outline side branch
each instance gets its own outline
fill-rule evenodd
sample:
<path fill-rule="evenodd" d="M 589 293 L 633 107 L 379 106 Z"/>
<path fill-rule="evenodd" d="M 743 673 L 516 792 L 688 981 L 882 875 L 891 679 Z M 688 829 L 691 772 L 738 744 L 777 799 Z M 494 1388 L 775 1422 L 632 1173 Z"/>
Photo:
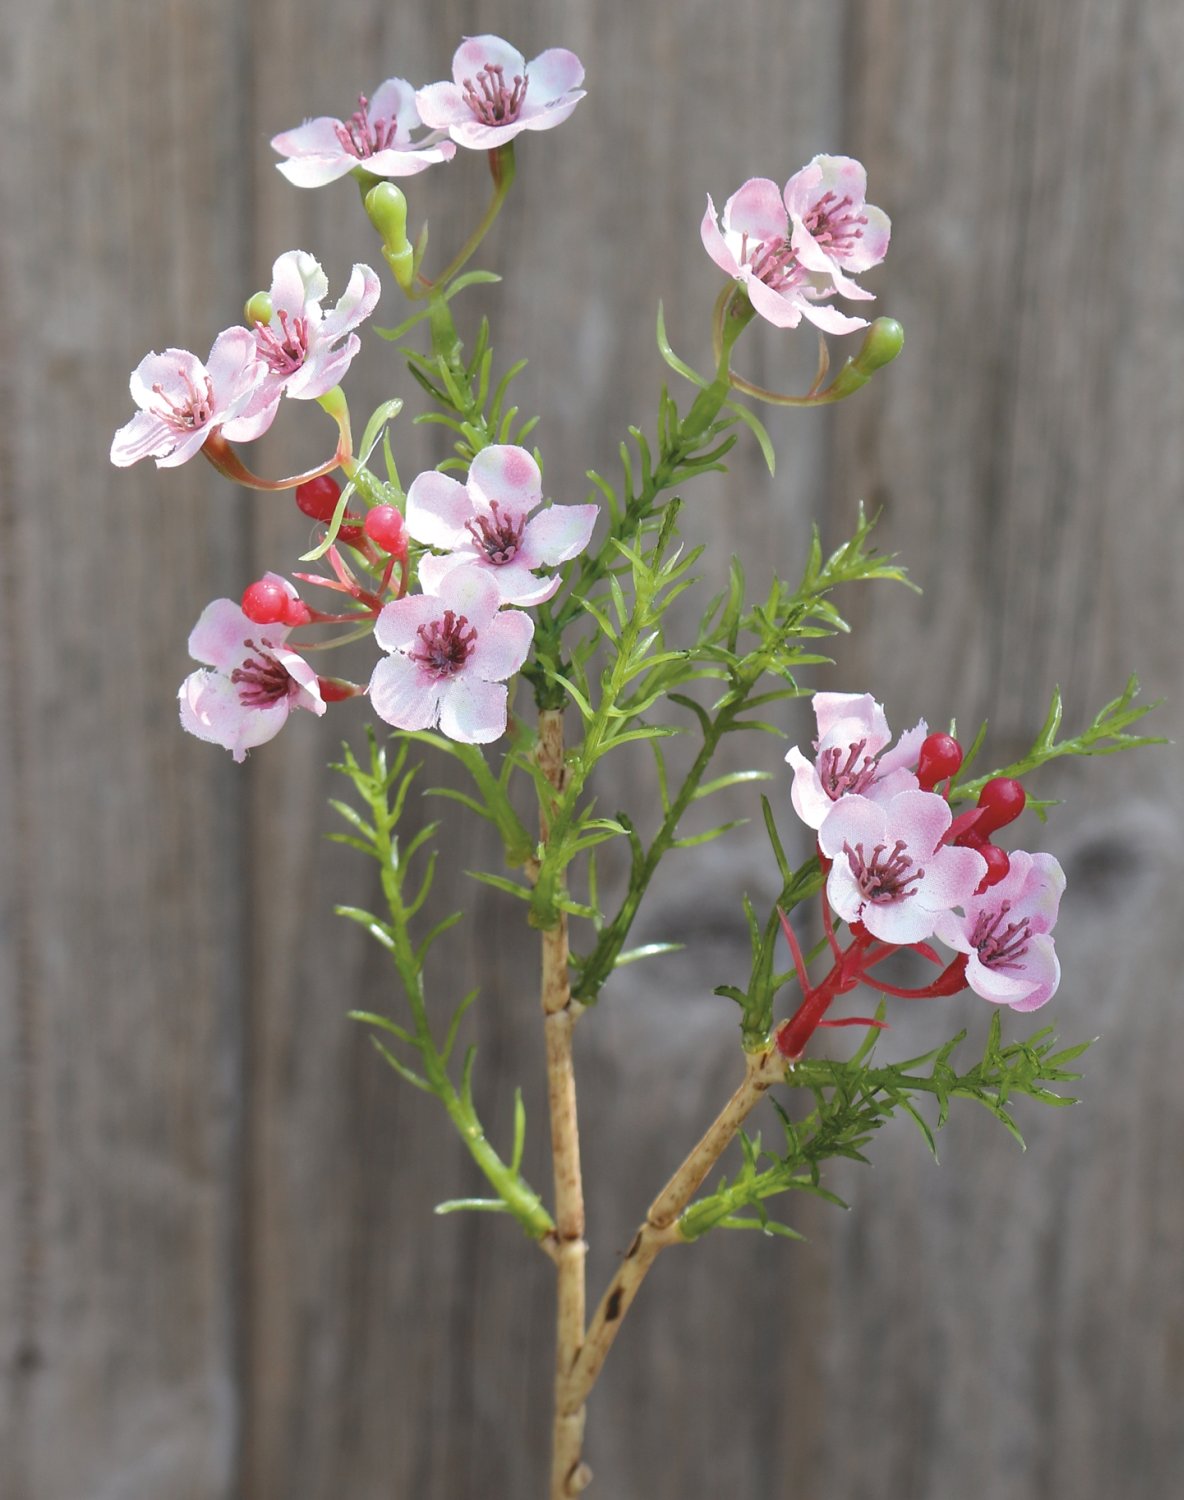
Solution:
<path fill-rule="evenodd" d="M 652 1203 L 624 1259 L 598 1306 L 571 1374 L 568 1391 L 569 1409 L 575 1409 L 583 1405 L 601 1370 L 624 1317 L 657 1255 L 667 1246 L 684 1242 L 677 1220 L 750 1113 L 770 1087 L 784 1078 L 787 1063 L 774 1046 L 747 1056 L 745 1077 L 717 1117 Z"/>

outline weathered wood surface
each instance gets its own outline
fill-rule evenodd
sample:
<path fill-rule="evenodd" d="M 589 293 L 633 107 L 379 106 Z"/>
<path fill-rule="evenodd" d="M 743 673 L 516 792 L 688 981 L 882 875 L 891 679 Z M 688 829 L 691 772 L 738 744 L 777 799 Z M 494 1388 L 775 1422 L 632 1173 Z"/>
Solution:
<path fill-rule="evenodd" d="M 432 1216 L 434 1201 L 478 1186 L 435 1108 L 384 1070 L 344 1010 L 383 999 L 380 954 L 329 914 L 334 900 L 366 898 L 369 871 L 329 843 L 325 757 L 362 714 L 294 724 L 243 769 L 177 731 L 171 699 L 201 603 L 290 558 L 305 534 L 283 499 L 248 501 L 203 466 L 117 473 L 105 461 L 111 431 L 127 417 L 126 374 L 149 346 L 206 348 L 285 247 L 315 249 L 335 284 L 373 247 L 347 185 L 302 195 L 273 172 L 267 137 L 307 113 L 337 112 L 388 73 L 443 77 L 457 37 L 494 25 L 528 49 L 570 44 L 586 59 L 590 94 L 568 126 L 524 142 L 521 185 L 483 260 L 509 273 L 486 299 L 504 358 L 530 355 L 519 396 L 539 410 L 551 492 L 577 500 L 630 421 L 649 422 L 661 368 L 649 332 L 659 296 L 679 351 L 703 365 L 716 275 L 697 241 L 705 192 L 720 201 L 750 174 L 783 177 L 818 149 L 858 153 L 896 227 L 889 263 L 869 281 L 909 333 L 901 363 L 838 413 L 774 418 L 782 459 L 775 482 L 743 441 L 730 479 L 688 490 L 689 527 L 717 571 L 737 549 L 756 577 L 801 558 L 811 517 L 837 539 L 861 496 L 884 510 L 882 545 L 902 552 L 925 595 L 882 586 L 846 601 L 858 628 L 826 685 L 875 689 L 895 723 L 989 716 L 1000 761 L 1029 735 L 1054 680 L 1079 720 L 1138 667 L 1180 737 L 1184 340 L 1184 13 L 1176 3 L 737 0 L 727 7 L 477 6 L 44 0 L 5 11 L 2 26 L 5 334 L 0 448 L 2 717 L 0 964 L 0 1494 L 13 1500 L 443 1500 L 542 1493 L 551 1338 L 551 1268 L 498 1219 Z M 1183 810 L 1178 749 L 1046 775 L 1041 786 L 1070 799 L 1048 834 L 1068 869 L 1057 1016 L 1067 1036 L 1101 1035 L 1077 1110 L 1025 1113 L 1029 1154 L 966 1106 L 943 1138 L 940 1170 L 904 1127 L 875 1142 L 876 1169 L 835 1174 L 855 1212 L 796 1204 L 805 1246 L 720 1234 L 659 1264 L 593 1398 L 588 1449 L 600 1494 L 631 1500 L 742 1495 L 1014 1500 L 1172 1495 L 1184 1489 L 1184 1216 L 1178 942 Z M 664 881 L 643 934 L 691 941 L 691 955 L 632 969 L 579 1035 L 594 1285 L 607 1277 L 649 1195 L 738 1077 L 730 1009 L 707 992 L 745 962 L 737 895 L 771 883 L 761 841 L 740 836 Z M 527 1086 L 533 1178 L 545 1181 L 539 1039 L 530 956 L 497 894 L 448 874 L 439 897 L 468 911 L 441 994 L 478 983 L 479 1094 L 492 1133 L 507 1137 L 513 1083 Z M 442 246 L 485 191 L 477 159 L 415 180 L 413 198 Z M 738 362 L 757 379 L 789 384 L 810 354 L 754 333 Z M 358 412 L 389 393 L 374 349 L 349 379 Z M 917 1011 L 895 1027 L 902 1047 L 944 1036 L 949 1017 Z M 433 433 L 401 421 L 403 472 L 434 462 Z M 460 864 L 493 855 L 452 818 Z M 985 1006 L 950 1004 L 977 1033 Z"/>

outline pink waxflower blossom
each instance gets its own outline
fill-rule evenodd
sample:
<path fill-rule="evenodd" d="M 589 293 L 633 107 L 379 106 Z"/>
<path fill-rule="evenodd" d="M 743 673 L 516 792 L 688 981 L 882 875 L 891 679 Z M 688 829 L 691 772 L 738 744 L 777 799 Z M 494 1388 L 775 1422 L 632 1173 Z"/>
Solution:
<path fill-rule="evenodd" d="M 965 977 L 970 988 L 987 1000 L 1025 1012 L 1043 1006 L 1059 987 L 1060 967 L 1050 933 L 1056 921 L 1066 878 L 1058 861 L 1050 854 L 1010 851 L 1008 872 L 1000 882 L 965 899 L 965 915 L 950 911 L 940 914 L 935 925 L 936 935 L 949 946 L 968 955 Z"/>
<path fill-rule="evenodd" d="M 502 604 L 535 605 L 553 596 L 561 581 L 558 575 L 539 579 L 533 569 L 553 567 L 578 555 L 588 544 L 598 511 L 596 505 L 556 506 L 542 510 L 541 473 L 532 455 L 520 446 L 491 444 L 475 456 L 465 485 L 434 470 L 421 474 L 412 483 L 407 493 L 406 522 L 408 533 L 419 542 L 446 550 L 446 556 L 424 555 L 419 562 L 419 577 L 424 590 L 437 593 L 444 578 L 459 567 L 475 567 L 495 583 Z"/>
<path fill-rule="evenodd" d="M 916 944 L 932 936 L 939 915 L 969 900 L 986 871 L 986 860 L 975 850 L 942 844 L 953 819 L 945 799 L 933 792 L 907 789 L 882 805 L 856 793 L 841 797 L 819 829 L 819 847 L 832 863 L 827 879 L 827 897 L 833 910 L 848 923 L 860 922 L 874 936 L 894 945 Z"/>
<path fill-rule="evenodd" d="M 419 90 L 415 99 L 423 122 L 434 129 L 448 132 L 454 142 L 466 148 L 488 150 L 503 145 L 524 130 L 548 130 L 568 117 L 584 94 L 579 87 L 585 77 L 582 64 L 575 54 L 563 48 L 548 49 L 527 64 L 522 54 L 498 36 L 484 35 L 465 39 L 452 58 L 453 82 L 434 83 Z"/>
<path fill-rule="evenodd" d="M 701 237 L 708 254 L 725 273 L 742 283 L 757 313 L 778 327 L 796 327 L 804 317 L 827 332 L 842 334 L 866 326 L 866 320 L 845 315 L 824 301 L 837 289 L 851 297 L 867 299 L 873 296 L 848 277 L 842 268 L 863 269 L 872 263 L 857 239 L 867 228 L 868 247 L 880 250 L 875 259 L 882 259 L 887 242 L 888 222 L 880 210 L 869 208 L 846 191 L 851 171 L 821 167 L 818 163 L 843 163 L 862 174 L 863 169 L 850 159 L 819 157 L 789 180 L 783 193 L 771 179 L 751 178 L 725 203 L 721 230 L 711 196 L 701 226 Z M 844 192 L 835 198 L 830 179 Z"/>
<path fill-rule="evenodd" d="M 236 762 L 242 762 L 248 750 L 275 737 L 293 708 L 302 708 L 321 716 L 326 708 L 316 671 L 299 655 L 285 646 L 290 627 L 277 623 L 260 624 L 250 620 L 233 600 L 222 598 L 207 605 L 188 639 L 190 655 L 214 670 L 197 670 L 184 681 L 179 692 L 181 727 L 201 739 L 230 749 Z M 298 600 L 296 590 L 278 575 L 269 572 L 264 578 Z"/>
<path fill-rule="evenodd" d="M 438 142 L 433 136 L 414 143 L 410 133 L 421 124 L 412 86 L 404 80 L 394 77 L 382 83 L 371 99 L 361 94 L 358 108 L 347 121 L 321 116 L 274 137 L 270 145 L 287 160 L 276 164 L 280 172 L 298 187 L 317 187 L 360 169 L 374 177 L 389 178 L 418 174 L 431 165 L 451 159 L 457 148 L 449 141 Z"/>
<path fill-rule="evenodd" d="M 271 320 L 256 324 L 252 331 L 258 356 L 264 367 L 264 377 L 244 417 L 225 436 L 240 439 L 257 437 L 271 426 L 282 395 L 297 401 L 311 401 L 338 385 L 363 343 L 352 330 L 371 315 L 380 291 L 378 278 L 369 266 L 355 265 L 340 300 L 330 312 L 321 312 L 321 300 L 329 294 L 329 283 L 319 261 L 305 250 L 286 250 L 273 265 L 271 275 Z"/>
<path fill-rule="evenodd" d="M 792 227 L 791 244 L 794 253 L 806 270 L 831 276 L 838 291 L 852 299 L 869 299 L 873 296 L 847 275 L 867 270 L 885 259 L 891 231 L 890 219 L 883 211 L 866 202 L 866 170 L 860 162 L 849 157 L 818 155 L 787 182 L 784 199 Z"/>
<path fill-rule="evenodd" d="M 917 789 L 919 782 L 913 770 L 928 728 L 924 719 L 902 736 L 894 750 L 884 752 L 892 737 L 881 705 L 868 694 L 816 693 L 812 701 L 818 728 L 815 760 L 810 763 L 795 745 L 785 757 L 794 770 L 791 799 L 798 816 L 811 828 L 819 829 L 839 799 L 853 793 L 883 804 L 901 791 Z"/>
<path fill-rule="evenodd" d="M 139 412 L 115 434 L 110 453 L 112 464 L 124 467 L 151 456 L 160 468 L 181 465 L 199 451 L 209 436 L 220 427 L 227 437 L 247 435 L 237 431 L 268 369 L 260 360 L 254 339 L 248 330 L 238 326 L 219 333 L 205 365 L 189 351 L 172 348 L 147 354 L 130 377 L 130 390 Z"/>
<path fill-rule="evenodd" d="M 368 688 L 376 713 L 389 724 L 408 731 L 438 728 L 448 737 L 463 743 L 485 743 L 498 739 L 506 729 L 508 697 L 506 680 L 520 669 L 529 650 L 534 628 L 530 617 L 519 610 L 499 610 L 501 599 L 490 574 L 472 565 L 447 573 L 435 594 L 410 595 L 387 604 L 378 617 L 374 634 L 379 647 L 391 654 L 375 667 Z"/>

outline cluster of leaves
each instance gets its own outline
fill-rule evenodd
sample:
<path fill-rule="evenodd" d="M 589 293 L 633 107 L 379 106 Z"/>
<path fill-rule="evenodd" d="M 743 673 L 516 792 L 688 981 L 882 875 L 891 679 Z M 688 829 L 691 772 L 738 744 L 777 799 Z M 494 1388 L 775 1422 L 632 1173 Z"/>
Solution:
<path fill-rule="evenodd" d="M 437 854 L 432 850 L 421 873 L 412 877 L 409 870 L 415 855 L 429 845 L 437 825 L 427 824 L 402 844 L 396 830 L 419 766 L 407 766 L 409 746 L 402 742 L 391 759 L 370 732 L 368 764 L 362 765 L 347 746 L 342 762 L 333 767 L 349 779 L 365 812 L 340 799 L 331 803 L 352 831 L 330 836 L 377 860 L 387 912 L 385 918 L 355 906 L 338 906 L 337 913 L 361 925 L 390 955 L 407 1002 L 410 1025 L 372 1012 L 355 1011 L 350 1014 L 389 1040 L 373 1035 L 374 1045 L 391 1067 L 412 1086 L 439 1098 L 472 1156 L 498 1194 L 494 1199 L 463 1199 L 440 1205 L 439 1212 L 461 1207 L 510 1212 L 533 1238 L 542 1238 L 554 1228 L 551 1217 L 520 1171 L 525 1139 L 525 1114 L 520 1091 L 515 1094 L 514 1137 L 509 1161 L 503 1160 L 486 1136 L 475 1109 L 472 1084 L 476 1048 L 467 1049 L 457 1081 L 451 1070 L 461 1022 L 477 991 L 471 992 L 456 1005 L 439 1041 L 429 1018 L 424 988 L 424 966 L 432 945 L 461 919 L 457 912 L 434 924 L 418 942 L 411 937 L 411 927 L 429 897 Z"/>
<path fill-rule="evenodd" d="M 1091 1045 L 1089 1041 L 1058 1050 L 1053 1028 L 1047 1025 L 1025 1040 L 1003 1043 L 1001 1013 L 994 1011 L 982 1056 L 965 1071 L 959 1071 L 951 1059 L 967 1035 L 964 1030 L 938 1049 L 898 1063 L 871 1066 L 871 1055 L 880 1032 L 872 1028 L 858 1051 L 848 1060 L 809 1059 L 787 1066 L 786 1084 L 811 1093 L 815 1107 L 798 1123 L 774 1100 L 784 1135 L 784 1155 L 763 1145 L 760 1137 L 741 1136 L 743 1163 L 731 1181 L 724 1177 L 714 1191 L 688 1206 L 679 1224 L 685 1239 L 696 1239 L 713 1227 L 753 1229 L 800 1238 L 796 1231 L 769 1217 L 765 1201 L 788 1191 L 808 1191 L 845 1207 L 841 1199 L 821 1186 L 824 1163 L 837 1157 L 866 1162 L 864 1147 L 881 1126 L 899 1112 L 913 1121 L 936 1159 L 935 1131 L 946 1124 L 952 1099 L 965 1098 L 978 1102 L 995 1116 L 1022 1147 L 1024 1142 L 1008 1105 L 1020 1096 L 1058 1107 L 1077 1102 L 1052 1087 L 1080 1078 L 1069 1066 Z M 931 1126 L 915 1103 L 926 1095 L 937 1103 L 936 1121 Z"/>
<path fill-rule="evenodd" d="M 1063 715 L 1063 702 L 1059 687 L 1054 689 L 1046 718 L 1027 754 L 1011 764 L 974 779 L 968 779 L 966 773 L 977 757 L 986 737 L 987 725 L 984 720 L 951 786 L 950 799 L 955 801 L 975 799 L 985 783 L 995 775 L 1021 779 L 1050 760 L 1065 756 L 1099 756 L 1144 746 L 1166 743 L 1165 737 L 1130 734 L 1126 732 L 1159 705 L 1158 701 L 1137 706 L 1134 701 L 1139 691 L 1139 680 L 1133 673 L 1128 679 L 1121 694 L 1103 706 L 1084 730 L 1076 735 L 1058 739 Z M 1053 801 L 1030 799 L 1028 804 L 1043 820 Z"/>

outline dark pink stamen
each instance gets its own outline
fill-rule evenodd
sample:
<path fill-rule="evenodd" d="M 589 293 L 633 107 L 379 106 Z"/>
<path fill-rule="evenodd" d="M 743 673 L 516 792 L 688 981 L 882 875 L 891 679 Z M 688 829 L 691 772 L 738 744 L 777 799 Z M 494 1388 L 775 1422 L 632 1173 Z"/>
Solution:
<path fill-rule="evenodd" d="M 256 344 L 260 355 L 274 373 L 286 376 L 299 369 L 303 364 L 308 352 L 309 324 L 305 316 L 291 317 L 287 311 L 281 309 L 277 315 L 280 326 L 279 332 L 271 325 L 256 324 L 255 331 Z"/>
<path fill-rule="evenodd" d="M 369 117 L 369 100 L 362 93 L 359 97 L 359 108 L 346 122 L 335 123 L 335 132 L 344 150 L 361 160 L 394 146 L 397 133 L 397 118 Z"/>
<path fill-rule="evenodd" d="M 913 874 L 914 861 L 905 851 L 905 841 L 897 839 L 890 853 L 886 853 L 886 845 L 875 845 L 870 859 L 865 855 L 862 843 L 853 848 L 845 842 L 842 849 L 847 858 L 854 878 L 863 896 L 873 904 L 886 904 L 915 894 L 915 886 L 925 876 L 924 868 L 917 867 Z"/>
<path fill-rule="evenodd" d="M 1004 901 L 996 913 L 981 912 L 970 940 L 977 950 L 980 960 L 987 968 L 996 969 L 1018 967 L 1028 951 L 1030 934 L 1030 919 L 1026 917 L 1017 922 L 1008 923 L 1000 932 L 1000 927 L 1010 909 L 1010 902 Z"/>
<path fill-rule="evenodd" d="M 214 408 L 214 396 L 211 379 L 207 374 L 204 378 L 204 391 L 199 391 L 189 373 L 178 371 L 188 391 L 186 399 L 177 402 L 166 395 L 161 385 L 157 384 L 152 387 L 153 394 L 157 397 L 156 413 L 169 428 L 180 433 L 193 431 L 207 424 L 212 416 Z"/>
<path fill-rule="evenodd" d="M 517 120 L 524 102 L 529 82 L 529 75 L 515 75 L 512 87 L 506 86 L 503 66 L 490 63 L 477 72 L 476 79 L 480 92 L 472 79 L 465 79 L 462 92 L 475 117 L 483 124 L 493 126 L 508 124 Z"/>
<path fill-rule="evenodd" d="M 238 689 L 239 701 L 247 708 L 267 708 L 297 692 L 299 687 L 283 665 L 265 648 L 250 640 L 245 640 L 244 645 L 250 652 L 257 652 L 258 656 L 249 656 L 230 675 L 230 680 Z"/>
<path fill-rule="evenodd" d="M 416 633 L 420 644 L 408 653 L 410 659 L 418 663 L 436 678 L 451 677 L 461 670 L 475 648 L 477 632 L 463 615 L 458 616 L 451 610 L 446 610 L 442 618 L 420 626 Z"/>
<path fill-rule="evenodd" d="M 526 522 L 526 516 L 499 515 L 499 503 L 493 499 L 490 503 L 491 517 L 481 515 L 465 523 L 465 528 L 472 537 L 476 545 L 492 565 L 501 566 L 514 560 L 520 546 Z"/>
<path fill-rule="evenodd" d="M 863 228 L 867 223 L 866 215 L 856 213 L 850 195 L 838 200 L 833 191 L 829 191 L 817 200 L 801 221 L 818 244 L 833 255 L 849 255 L 853 249 L 855 241 L 862 237 Z"/>
<path fill-rule="evenodd" d="M 833 801 L 848 793 L 860 794 L 866 791 L 876 779 L 874 756 L 863 754 L 867 741 L 861 740 L 849 746 L 846 760 L 842 761 L 842 751 L 837 747 L 830 748 L 819 755 L 816 768 L 824 791 Z"/>
<path fill-rule="evenodd" d="M 754 277 L 766 284 L 774 291 L 783 292 L 805 281 L 808 275 L 800 264 L 788 238 L 775 238 L 757 243 L 754 247 L 750 247 L 748 234 L 742 235 L 739 259 L 741 265 L 747 264 Z"/>

